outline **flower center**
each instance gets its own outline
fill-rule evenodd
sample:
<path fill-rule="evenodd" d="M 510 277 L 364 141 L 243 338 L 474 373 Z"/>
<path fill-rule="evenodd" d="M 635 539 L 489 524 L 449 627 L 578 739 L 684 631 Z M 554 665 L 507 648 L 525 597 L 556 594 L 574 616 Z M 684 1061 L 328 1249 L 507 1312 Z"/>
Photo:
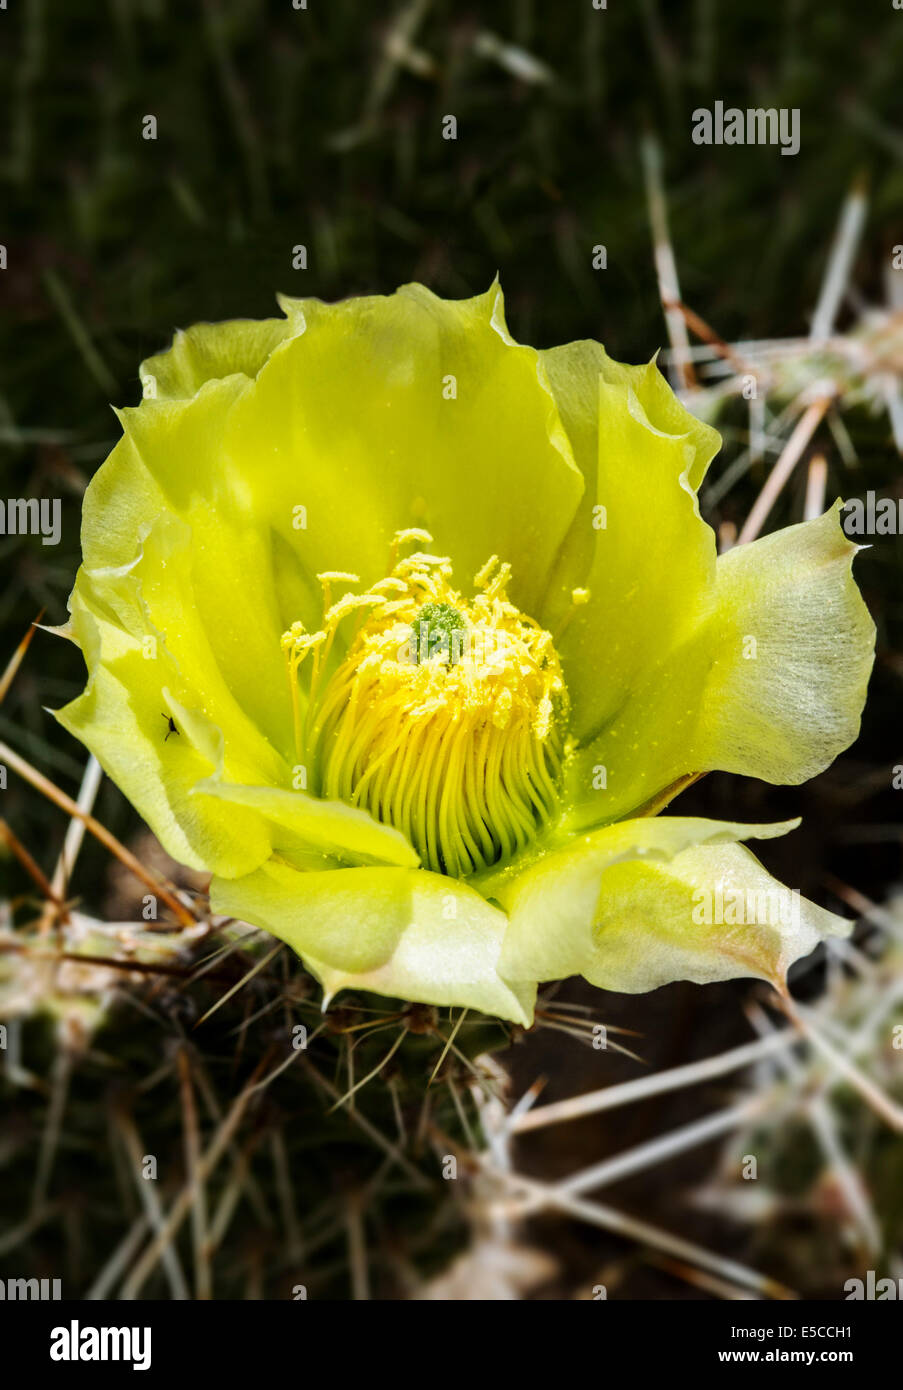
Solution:
<path fill-rule="evenodd" d="M 332 605 L 329 594 L 333 582 L 355 580 L 352 575 L 320 575 L 327 596 L 322 632 L 308 635 L 298 623 L 283 638 L 291 683 L 298 748 L 311 750 L 320 795 L 358 806 L 407 835 L 427 868 L 455 876 L 468 875 L 516 853 L 530 842 L 555 809 L 567 728 L 568 696 L 551 636 L 511 604 L 505 593 L 511 569 L 493 556 L 474 579 L 475 597 L 468 601 L 452 587 L 450 560 L 419 551 L 394 562 L 389 574 L 363 595 L 349 593 Z M 343 660 L 322 684 L 337 625 L 354 612 L 358 623 Z M 309 651 L 313 661 L 306 718 L 302 722 L 297 674 Z M 392 560 L 404 543 L 431 541 L 427 533 L 413 529 L 396 535 Z"/>

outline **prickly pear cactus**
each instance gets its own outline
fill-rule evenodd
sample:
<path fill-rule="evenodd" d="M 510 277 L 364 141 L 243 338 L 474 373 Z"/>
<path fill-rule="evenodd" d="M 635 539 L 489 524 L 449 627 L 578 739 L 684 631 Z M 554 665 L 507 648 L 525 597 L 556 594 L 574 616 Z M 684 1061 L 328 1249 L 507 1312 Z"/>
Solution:
<path fill-rule="evenodd" d="M 480 1122 L 471 1087 L 488 1083 L 480 1057 L 508 1043 L 511 1029 L 479 1016 L 361 994 L 321 1012 L 319 988 L 287 951 L 257 933 L 226 926 L 179 931 L 102 925 L 80 917 L 49 935 L 4 930 L 0 960 L 0 1011 L 5 1021 L 2 1086 L 6 1138 L 0 1156 L 4 1239 L 0 1273 L 62 1279 L 64 1297 L 334 1298 L 414 1296 L 467 1242 L 467 1151 L 478 1142 Z"/>

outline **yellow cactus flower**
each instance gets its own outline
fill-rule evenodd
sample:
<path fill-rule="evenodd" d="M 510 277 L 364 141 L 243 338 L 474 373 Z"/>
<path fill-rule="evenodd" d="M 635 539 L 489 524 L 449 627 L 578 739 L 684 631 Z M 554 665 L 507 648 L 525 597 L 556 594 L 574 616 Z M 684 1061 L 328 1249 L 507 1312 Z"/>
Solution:
<path fill-rule="evenodd" d="M 793 825 L 749 826 L 656 814 L 691 777 L 714 768 L 792 784 L 818 773 L 855 738 L 872 659 L 874 630 L 851 575 L 852 546 L 833 512 L 719 556 L 695 495 L 720 439 L 679 404 L 655 366 L 623 367 L 591 341 L 540 352 L 514 342 L 505 325 L 501 289 L 451 303 L 414 284 L 392 295 L 343 301 L 281 300 L 282 319 L 195 326 L 142 366 L 143 402 L 120 413 L 124 434 L 85 495 L 82 558 L 66 630 L 85 653 L 88 686 L 57 718 L 90 748 L 175 858 L 212 874 L 211 905 L 288 941 L 330 996 L 347 986 L 438 1005 L 464 1005 L 528 1025 L 538 982 L 577 973 L 606 988 L 640 992 L 678 978 L 705 981 L 749 974 L 781 984 L 791 962 L 848 924 L 776 884 L 740 840 L 784 833 Z"/>

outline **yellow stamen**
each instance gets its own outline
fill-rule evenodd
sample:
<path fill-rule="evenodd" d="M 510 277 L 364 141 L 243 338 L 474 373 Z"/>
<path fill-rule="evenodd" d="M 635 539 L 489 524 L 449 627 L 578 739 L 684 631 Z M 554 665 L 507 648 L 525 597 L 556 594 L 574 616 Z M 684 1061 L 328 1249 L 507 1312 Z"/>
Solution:
<path fill-rule="evenodd" d="M 361 807 L 409 837 L 427 868 L 461 877 L 523 850 L 554 812 L 566 740 L 568 699 L 552 637 L 512 604 L 506 594 L 512 568 L 493 556 L 475 578 L 476 597 L 467 601 L 451 585 L 451 560 L 423 551 L 395 561 L 391 573 L 362 595 L 347 593 L 327 607 L 321 632 L 308 637 L 297 624 L 284 638 L 294 683 L 307 650 L 314 649 L 306 731 L 306 761 L 312 763 L 320 795 Z M 342 659 L 321 692 L 320 685 L 339 624 L 352 613 L 360 618 Z M 395 536 L 393 555 L 406 542 L 430 543 L 427 533 L 411 529 Z M 346 577 L 329 573 L 321 581 Z"/>
<path fill-rule="evenodd" d="M 307 634 L 302 623 L 297 622 L 281 637 L 281 646 L 286 658 L 288 675 L 292 704 L 295 753 L 297 758 L 303 758 L 304 754 L 299 704 L 298 671 L 309 651 L 318 651 L 320 646 L 327 640 L 327 633 L 323 631 L 313 634 Z"/>

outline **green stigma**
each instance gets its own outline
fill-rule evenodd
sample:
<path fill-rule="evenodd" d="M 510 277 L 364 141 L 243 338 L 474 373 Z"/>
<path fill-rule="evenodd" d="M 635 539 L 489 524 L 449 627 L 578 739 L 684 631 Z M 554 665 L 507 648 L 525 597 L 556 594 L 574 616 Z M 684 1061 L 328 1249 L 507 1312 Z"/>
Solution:
<path fill-rule="evenodd" d="M 450 603 L 427 603 L 422 607 L 412 628 L 412 649 L 418 665 L 439 655 L 447 665 L 454 666 L 461 656 L 464 648 L 467 625 L 465 618 Z"/>

